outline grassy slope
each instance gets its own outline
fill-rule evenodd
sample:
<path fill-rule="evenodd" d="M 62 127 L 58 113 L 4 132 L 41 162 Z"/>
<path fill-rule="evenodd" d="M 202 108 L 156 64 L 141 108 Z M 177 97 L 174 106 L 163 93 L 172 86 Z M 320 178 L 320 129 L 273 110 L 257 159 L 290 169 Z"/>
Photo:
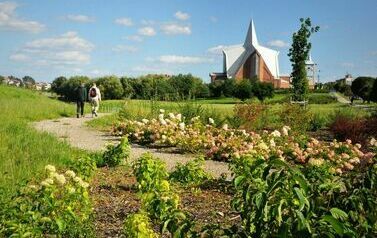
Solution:
<path fill-rule="evenodd" d="M 60 141 L 46 133 L 39 133 L 28 125 L 29 122 L 45 119 L 57 118 L 74 114 L 74 106 L 54 100 L 48 98 L 38 93 L 28 90 L 4 86 L 0 85 L 0 188 L 4 189 L 4 194 L 14 191 L 15 185 L 20 182 L 27 179 L 32 179 L 40 173 L 45 165 L 50 163 L 59 166 L 64 166 L 74 155 L 82 152 L 70 148 L 68 144 Z"/>

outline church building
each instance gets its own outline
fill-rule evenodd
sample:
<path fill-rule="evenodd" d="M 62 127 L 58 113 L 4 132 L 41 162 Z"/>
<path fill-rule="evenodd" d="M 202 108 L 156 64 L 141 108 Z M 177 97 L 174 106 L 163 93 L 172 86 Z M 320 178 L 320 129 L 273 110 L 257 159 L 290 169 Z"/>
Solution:
<path fill-rule="evenodd" d="M 251 21 L 249 27 L 245 41 L 243 44 L 236 45 L 227 47 L 223 49 L 223 72 L 219 73 L 210 73 L 211 82 L 218 80 L 223 80 L 227 78 L 232 78 L 237 80 L 246 79 L 250 79 L 256 77 L 263 82 L 268 82 L 273 84 L 275 88 L 290 88 L 289 76 L 282 76 L 279 72 L 279 52 L 260 45 L 258 41 L 253 21 Z"/>

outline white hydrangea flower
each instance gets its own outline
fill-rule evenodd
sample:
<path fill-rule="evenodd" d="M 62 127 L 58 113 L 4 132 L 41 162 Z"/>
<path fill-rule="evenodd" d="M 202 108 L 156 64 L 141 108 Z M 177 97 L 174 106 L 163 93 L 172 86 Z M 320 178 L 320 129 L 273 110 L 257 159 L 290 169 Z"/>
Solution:
<path fill-rule="evenodd" d="M 271 147 L 275 147 L 276 145 L 274 140 L 273 137 L 270 141 L 270 143 Z"/>
<path fill-rule="evenodd" d="M 71 194 L 76 192 L 76 189 L 73 187 L 69 187 L 68 189 L 68 193 L 70 193 Z"/>
<path fill-rule="evenodd" d="M 53 184 L 55 182 L 50 178 L 48 178 L 43 181 L 41 183 L 42 186 L 47 187 Z"/>
<path fill-rule="evenodd" d="M 163 109 L 158 110 L 161 112 L 159 113 L 163 113 L 161 114 L 165 113 L 165 110 Z"/>
<path fill-rule="evenodd" d="M 72 178 L 76 177 L 76 176 L 75 172 L 71 170 L 67 170 L 65 173 L 66 176 Z"/>
<path fill-rule="evenodd" d="M 268 146 L 263 142 L 259 144 L 258 147 L 263 150 L 268 150 Z"/>
<path fill-rule="evenodd" d="M 164 142 L 167 138 L 167 136 L 166 135 L 162 135 L 162 137 L 161 137 Z"/>
<path fill-rule="evenodd" d="M 215 123 L 213 118 L 209 118 L 208 121 L 209 119 L 209 124 L 214 124 Z"/>
<path fill-rule="evenodd" d="M 83 188 L 88 188 L 89 187 L 89 183 L 83 181 L 78 184 Z"/>
<path fill-rule="evenodd" d="M 163 120 L 164 118 L 164 114 L 159 114 L 158 118 L 160 119 L 158 120 Z"/>
<path fill-rule="evenodd" d="M 185 130 L 185 124 L 186 123 L 182 122 L 178 124 L 180 125 L 179 126 L 180 130 Z"/>
<path fill-rule="evenodd" d="M 167 114 L 169 115 L 169 116 L 172 120 L 176 119 L 175 115 L 172 113 Z"/>
<path fill-rule="evenodd" d="M 281 135 L 281 133 L 277 130 L 274 131 L 270 134 L 275 137 L 280 137 Z"/>
<path fill-rule="evenodd" d="M 51 165 L 46 165 L 45 168 L 46 171 L 49 172 L 56 172 L 56 170 L 55 166 Z"/>
<path fill-rule="evenodd" d="M 377 141 L 373 136 L 370 141 L 370 145 L 373 146 L 377 146 Z"/>
<path fill-rule="evenodd" d="M 181 121 L 182 119 L 182 115 L 181 114 L 177 114 L 176 117 L 177 120 Z"/>
<path fill-rule="evenodd" d="M 163 125 L 167 125 L 167 123 L 164 119 L 160 119 L 160 124 Z"/>
<path fill-rule="evenodd" d="M 149 120 L 144 118 L 143 120 L 142 118 L 142 122 L 145 124 L 146 124 L 150 121 Z"/>
<path fill-rule="evenodd" d="M 223 130 L 228 130 L 228 124 L 224 124 L 222 127 Z"/>
<path fill-rule="evenodd" d="M 79 177 L 75 177 L 73 180 L 77 183 L 81 183 L 82 181 L 83 180 Z"/>
<path fill-rule="evenodd" d="M 66 177 L 65 179 L 64 175 L 60 174 L 57 174 L 54 176 L 58 184 L 63 185 L 66 183 Z"/>

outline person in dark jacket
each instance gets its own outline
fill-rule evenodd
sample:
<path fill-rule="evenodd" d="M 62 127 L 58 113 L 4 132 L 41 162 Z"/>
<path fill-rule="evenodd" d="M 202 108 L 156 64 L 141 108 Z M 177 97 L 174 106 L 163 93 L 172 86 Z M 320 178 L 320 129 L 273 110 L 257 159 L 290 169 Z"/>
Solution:
<path fill-rule="evenodd" d="M 85 102 L 87 99 L 87 91 L 83 82 L 76 90 L 77 100 L 76 99 L 77 105 L 77 118 L 81 117 L 79 116 L 84 117 L 84 108 Z"/>

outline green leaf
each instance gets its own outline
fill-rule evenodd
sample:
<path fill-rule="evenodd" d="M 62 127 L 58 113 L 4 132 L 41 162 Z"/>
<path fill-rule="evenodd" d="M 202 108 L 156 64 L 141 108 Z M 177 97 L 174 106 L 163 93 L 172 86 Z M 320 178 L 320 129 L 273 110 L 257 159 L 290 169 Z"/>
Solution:
<path fill-rule="evenodd" d="M 311 230 L 310 225 L 307 220 L 304 216 L 301 211 L 296 211 L 297 216 L 298 214 L 299 222 L 299 230 L 304 230 L 302 229 L 306 228 L 310 234 L 311 232 Z"/>
<path fill-rule="evenodd" d="M 348 218 L 348 214 L 342 210 L 338 208 L 334 208 L 330 209 L 330 211 L 332 215 L 335 219 L 346 220 Z"/>
<path fill-rule="evenodd" d="M 294 190 L 299 199 L 300 205 L 300 206 L 299 210 L 302 211 L 304 209 L 305 205 L 308 207 L 308 211 L 310 208 L 310 204 L 308 200 L 303 194 L 301 189 L 296 187 L 295 186 Z"/>
<path fill-rule="evenodd" d="M 235 178 L 234 183 L 236 188 L 237 187 L 238 187 L 241 182 L 245 179 L 245 176 L 237 176 L 239 177 Z"/>
<path fill-rule="evenodd" d="M 336 219 L 332 216 L 328 215 L 325 215 L 321 220 L 326 222 L 330 224 L 330 225 L 338 235 L 343 235 L 344 233 L 344 228 L 341 222 Z"/>

